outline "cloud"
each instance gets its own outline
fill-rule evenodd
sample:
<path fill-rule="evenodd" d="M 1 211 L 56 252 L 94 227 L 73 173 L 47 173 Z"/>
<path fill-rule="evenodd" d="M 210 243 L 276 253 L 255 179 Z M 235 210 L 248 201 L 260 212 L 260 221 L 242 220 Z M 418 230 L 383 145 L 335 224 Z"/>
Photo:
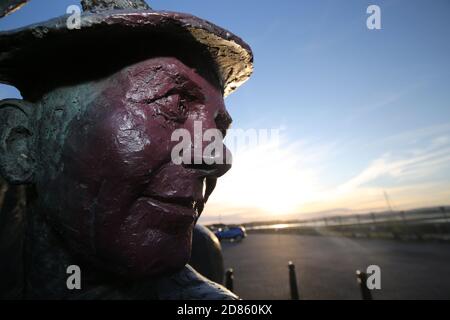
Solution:
<path fill-rule="evenodd" d="M 379 145 L 394 144 L 412 144 L 422 140 L 430 141 L 434 141 L 443 137 L 448 137 L 450 130 L 450 123 L 443 123 L 430 126 L 419 128 L 412 130 L 405 131 L 398 134 L 387 137 L 379 140 L 375 143 Z"/>
<path fill-rule="evenodd" d="M 415 92 L 420 89 L 426 86 L 429 82 L 429 78 L 418 79 L 415 83 L 409 85 L 401 90 L 394 92 L 385 94 L 385 95 L 378 98 L 372 102 L 365 105 L 359 105 L 352 110 L 348 117 L 344 120 L 348 123 L 356 121 L 360 121 L 358 119 L 367 114 L 392 105 L 398 102 L 405 97 L 410 96 L 412 92 Z"/>
<path fill-rule="evenodd" d="M 266 216 L 277 215 L 290 212 L 306 201 L 312 199 L 319 186 L 320 166 L 323 162 L 322 159 L 333 146 L 325 145 L 317 147 L 305 141 L 296 141 L 291 143 L 275 142 L 264 143 L 242 151 L 234 155 L 233 166 L 229 173 L 220 179 L 207 207 L 206 213 L 217 215 L 221 212 L 225 215 L 238 212 L 251 214 L 256 212 L 260 215 Z"/>
<path fill-rule="evenodd" d="M 425 155 L 420 155 L 407 159 L 394 160 L 393 157 L 388 154 L 384 155 L 383 157 L 372 162 L 369 167 L 365 169 L 358 175 L 337 188 L 342 192 L 347 192 L 364 185 L 377 179 L 377 178 L 385 176 L 398 179 L 398 180 L 407 177 L 413 179 L 423 177 L 427 173 L 431 175 L 433 172 L 437 172 L 441 166 L 448 166 L 450 159 L 450 148 Z"/>
<path fill-rule="evenodd" d="M 380 177 L 389 177 L 397 179 L 398 182 L 404 179 L 412 180 L 426 177 L 438 172 L 444 167 L 450 166 L 450 135 L 442 135 L 437 137 L 433 137 L 429 139 L 429 143 L 426 147 L 420 148 L 413 147 L 409 150 L 386 153 L 382 156 L 374 161 L 365 169 L 359 174 L 337 188 L 341 192 L 347 192 L 373 181 Z"/>
<path fill-rule="evenodd" d="M 397 209 L 423 205 L 440 205 L 448 203 L 450 198 L 450 184 L 447 180 L 450 173 L 450 124 L 442 124 L 399 134 L 379 140 L 385 147 L 381 155 L 368 162 L 367 166 L 357 174 L 333 183 L 325 168 L 331 163 L 336 167 L 349 163 L 358 155 L 351 152 L 336 152 L 344 146 L 340 143 L 324 143 L 303 140 L 290 142 L 286 139 L 276 144 L 270 143 L 257 146 L 235 155 L 232 170 L 219 180 L 217 188 L 206 208 L 206 215 L 227 217 L 241 221 L 279 219 L 283 217 L 298 218 L 309 213 L 328 210 L 336 213 L 337 208 L 345 208 L 345 214 L 366 210 L 385 210 L 386 205 L 382 190 L 387 191 Z"/>

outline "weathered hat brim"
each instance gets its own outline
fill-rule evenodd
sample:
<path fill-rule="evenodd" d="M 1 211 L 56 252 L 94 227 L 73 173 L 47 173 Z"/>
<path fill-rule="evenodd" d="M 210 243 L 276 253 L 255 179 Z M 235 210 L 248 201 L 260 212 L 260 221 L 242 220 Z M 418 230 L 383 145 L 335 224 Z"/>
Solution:
<path fill-rule="evenodd" d="M 51 66 L 52 62 L 50 58 L 46 60 L 46 50 L 52 50 L 52 43 L 64 43 L 81 46 L 83 37 L 91 34 L 97 30 L 110 30 L 114 32 L 118 31 L 122 34 L 132 34 L 137 33 L 150 41 L 155 34 L 190 39 L 197 42 L 208 51 L 211 58 L 216 63 L 220 79 L 222 83 L 225 96 L 229 95 L 249 78 L 253 70 L 253 55 L 249 45 L 235 35 L 207 21 L 188 14 L 162 11 L 121 10 L 82 13 L 80 29 L 68 29 L 67 24 L 67 15 L 41 23 L 15 30 L 0 33 L 0 82 L 13 85 L 21 84 L 27 76 L 26 66 L 34 63 Z M 36 47 L 41 51 L 37 54 Z"/>

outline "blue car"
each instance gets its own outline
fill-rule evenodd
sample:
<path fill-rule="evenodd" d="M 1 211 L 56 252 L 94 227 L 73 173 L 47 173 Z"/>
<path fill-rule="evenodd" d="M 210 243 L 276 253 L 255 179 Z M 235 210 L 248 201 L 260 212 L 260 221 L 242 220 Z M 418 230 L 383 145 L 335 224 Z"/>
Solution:
<path fill-rule="evenodd" d="M 247 236 L 245 228 L 241 226 L 227 226 L 229 227 L 220 228 L 215 231 L 215 234 L 219 240 L 227 240 L 240 241 Z"/>

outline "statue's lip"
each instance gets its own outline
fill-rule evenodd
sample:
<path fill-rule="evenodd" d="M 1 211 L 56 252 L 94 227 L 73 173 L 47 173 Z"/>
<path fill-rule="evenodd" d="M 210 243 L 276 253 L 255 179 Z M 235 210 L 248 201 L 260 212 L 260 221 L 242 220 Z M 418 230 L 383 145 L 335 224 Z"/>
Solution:
<path fill-rule="evenodd" d="M 153 195 L 149 196 L 149 198 L 159 201 L 160 202 L 167 203 L 184 207 L 190 209 L 194 209 L 196 201 L 191 197 L 168 197 Z"/>
<path fill-rule="evenodd" d="M 154 196 L 142 196 L 137 200 L 135 209 L 143 215 L 148 215 L 147 225 L 152 228 L 158 229 L 168 234 L 179 235 L 185 233 L 189 228 L 193 227 L 198 217 L 198 215 L 193 204 L 191 204 L 196 202 L 188 198 L 181 202 L 179 197 L 171 199 Z"/>

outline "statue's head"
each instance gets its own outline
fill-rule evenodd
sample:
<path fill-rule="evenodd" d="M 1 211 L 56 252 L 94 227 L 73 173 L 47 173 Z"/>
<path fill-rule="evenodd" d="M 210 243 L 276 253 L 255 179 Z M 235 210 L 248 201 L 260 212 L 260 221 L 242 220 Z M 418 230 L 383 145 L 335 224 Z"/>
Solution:
<path fill-rule="evenodd" d="M 16 81 L 24 96 L 24 100 L 7 99 L 0 102 L 0 173 L 12 184 L 34 184 L 37 195 L 33 205 L 71 251 L 100 268 L 131 277 L 154 276 L 180 269 L 189 260 L 193 227 L 216 180 L 230 169 L 230 165 L 222 162 L 208 163 L 193 161 L 189 164 L 175 164 L 172 160 L 172 149 L 178 143 L 170 138 L 175 129 L 185 129 L 194 136 L 194 121 L 202 122 L 202 130 L 217 129 L 224 133 L 232 121 L 224 105 L 224 94 L 231 92 L 242 79 L 237 77 L 230 60 L 219 58 L 222 48 L 218 45 L 215 56 L 190 31 L 189 41 L 177 39 L 160 41 L 169 49 L 149 49 L 146 44 L 133 47 L 133 36 L 112 57 L 103 54 L 112 47 L 102 43 L 104 51 L 89 62 L 73 51 L 73 64 L 63 73 L 60 69 L 65 60 L 63 54 L 52 61 L 42 60 L 41 66 L 24 63 L 15 74 L 30 72 L 36 80 L 22 78 Z M 234 38 L 233 47 L 242 49 L 251 59 L 251 52 Z M 15 81 L 14 75 L 3 71 L 2 77 L 11 83 Z M 184 53 L 180 52 L 180 44 L 193 40 Z M 0 62 L 0 74 L 5 64 L 17 62 L 12 55 L 10 61 Z M 107 35 L 102 27 L 91 32 Z M 209 25 L 203 25 L 203 30 L 213 34 Z M 229 40 L 219 39 L 222 47 Z M 220 66 L 228 60 L 228 66 Z M 142 23 L 131 19 L 132 23 Z M 149 20 L 156 18 L 154 13 Z"/>
<path fill-rule="evenodd" d="M 173 56 L 148 59 L 126 67 L 102 79 L 55 89 L 45 94 L 35 104 L 19 100 L 7 100 L 2 103 L 2 147 L 1 165 L 3 175 L 13 183 L 31 183 L 36 185 L 38 210 L 46 213 L 49 222 L 75 250 L 107 267 L 112 267 L 118 271 L 139 274 L 155 274 L 182 266 L 189 260 L 192 229 L 204 203 L 204 189 L 206 181 L 213 181 L 229 169 L 229 164 L 195 165 L 174 165 L 171 156 L 172 149 L 177 142 L 171 141 L 172 131 L 182 128 L 194 133 L 194 121 L 201 121 L 203 130 L 215 128 L 225 132 L 231 121 L 225 108 L 221 87 L 214 79 L 213 70 L 209 70 L 211 77 L 203 76 Z"/>

